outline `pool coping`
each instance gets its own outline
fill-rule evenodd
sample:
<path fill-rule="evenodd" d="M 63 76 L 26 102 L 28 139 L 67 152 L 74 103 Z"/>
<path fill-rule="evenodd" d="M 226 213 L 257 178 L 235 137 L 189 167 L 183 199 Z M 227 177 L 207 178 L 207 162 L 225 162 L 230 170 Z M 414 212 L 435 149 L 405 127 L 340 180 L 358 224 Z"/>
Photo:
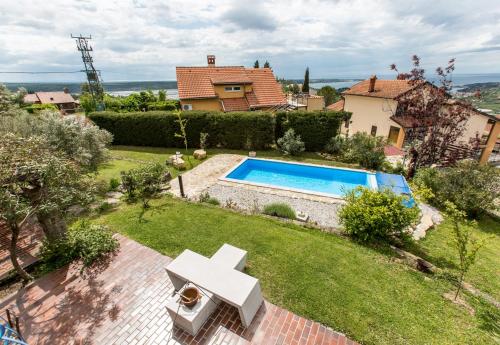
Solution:
<path fill-rule="evenodd" d="M 246 157 L 233 167 L 222 176 L 218 178 L 219 181 L 223 181 L 241 184 L 280 190 L 319 196 L 335 199 L 345 200 L 345 197 L 340 195 L 325 193 L 296 188 L 278 186 L 264 183 L 250 182 L 226 177 L 229 175 L 248 160 L 253 160 L 268 161 L 280 163 L 308 166 L 330 169 L 343 170 L 367 173 L 371 189 L 378 190 L 378 185 L 376 179 L 376 173 L 365 170 L 340 167 L 334 167 L 325 165 L 297 162 L 251 157 Z"/>

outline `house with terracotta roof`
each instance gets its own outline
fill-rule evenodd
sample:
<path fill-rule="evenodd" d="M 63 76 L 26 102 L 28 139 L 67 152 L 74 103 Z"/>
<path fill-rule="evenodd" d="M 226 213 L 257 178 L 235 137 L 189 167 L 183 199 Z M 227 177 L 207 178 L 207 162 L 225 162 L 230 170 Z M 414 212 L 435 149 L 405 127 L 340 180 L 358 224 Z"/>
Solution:
<path fill-rule="evenodd" d="M 404 114 L 396 116 L 399 101 L 402 96 L 421 87 L 436 87 L 429 83 L 416 83 L 405 80 L 380 80 L 373 76 L 368 79 L 358 83 L 342 93 L 343 99 L 327 107 L 331 110 L 344 110 L 352 113 L 351 119 L 342 126 L 342 133 L 349 135 L 359 132 L 369 133 L 374 136 L 385 136 L 396 148 L 401 149 L 405 143 L 405 131 L 415 128 L 412 123 L 408 122 Z M 478 139 L 484 143 L 481 158 L 482 162 L 486 162 L 500 132 L 500 123 L 495 117 L 475 109 L 467 109 L 471 112 L 466 124 L 465 129 L 460 141 L 468 143 Z"/>
<path fill-rule="evenodd" d="M 62 113 L 74 113 L 77 106 L 77 103 L 67 89 L 65 91 L 57 92 L 37 92 L 30 94 L 25 95 L 24 99 L 24 103 L 29 104 L 52 104 L 56 106 Z"/>
<path fill-rule="evenodd" d="M 229 112 L 236 111 L 266 110 L 288 104 L 281 88 L 270 68 L 248 68 L 241 66 L 215 66 L 215 55 L 207 56 L 208 65 L 201 67 L 176 67 L 176 73 L 179 97 L 182 110 L 209 110 Z"/>

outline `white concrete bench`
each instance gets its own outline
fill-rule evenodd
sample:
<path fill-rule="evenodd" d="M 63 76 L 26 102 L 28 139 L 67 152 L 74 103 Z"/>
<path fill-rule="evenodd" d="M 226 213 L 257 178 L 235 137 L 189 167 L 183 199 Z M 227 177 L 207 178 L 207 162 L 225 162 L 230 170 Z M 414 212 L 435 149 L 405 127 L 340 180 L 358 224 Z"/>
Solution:
<path fill-rule="evenodd" d="M 200 294 L 201 294 L 201 298 L 193 308 L 189 308 L 182 304 L 180 296 L 177 294 L 169 299 L 168 298 L 166 307 L 169 314 L 175 324 L 190 334 L 195 336 L 211 314 L 215 311 L 218 301 L 213 299 L 213 294 L 205 290 L 201 289 Z"/>
<path fill-rule="evenodd" d="M 220 247 L 218 251 L 212 256 L 210 260 L 215 263 L 218 264 L 235 269 L 242 272 L 245 268 L 247 257 L 247 251 L 241 249 L 228 244 L 224 244 L 224 245 Z"/>
<path fill-rule="evenodd" d="M 257 279 L 243 273 L 227 265 L 221 265 L 217 260 L 213 261 L 201 255 L 189 250 L 185 250 L 165 268 L 176 290 L 181 289 L 186 282 L 190 282 L 212 293 L 217 298 L 237 308 L 239 312 L 240 318 L 243 326 L 247 328 L 250 324 L 263 301 L 259 282 Z"/>

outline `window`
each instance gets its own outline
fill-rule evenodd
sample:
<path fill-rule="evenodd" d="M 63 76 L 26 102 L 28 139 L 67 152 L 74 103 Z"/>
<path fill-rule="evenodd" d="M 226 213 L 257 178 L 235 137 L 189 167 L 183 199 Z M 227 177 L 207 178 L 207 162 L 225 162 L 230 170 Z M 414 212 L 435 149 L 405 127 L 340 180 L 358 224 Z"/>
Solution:
<path fill-rule="evenodd" d="M 227 86 L 224 88 L 226 92 L 232 92 L 241 91 L 241 86 Z"/>
<path fill-rule="evenodd" d="M 371 135 L 375 137 L 377 132 L 377 126 L 374 126 L 374 124 L 371 128 Z"/>
<path fill-rule="evenodd" d="M 390 126 L 390 129 L 388 137 L 389 142 L 394 143 L 394 144 L 397 143 L 399 137 L 400 129 L 400 128 L 392 126 Z"/>

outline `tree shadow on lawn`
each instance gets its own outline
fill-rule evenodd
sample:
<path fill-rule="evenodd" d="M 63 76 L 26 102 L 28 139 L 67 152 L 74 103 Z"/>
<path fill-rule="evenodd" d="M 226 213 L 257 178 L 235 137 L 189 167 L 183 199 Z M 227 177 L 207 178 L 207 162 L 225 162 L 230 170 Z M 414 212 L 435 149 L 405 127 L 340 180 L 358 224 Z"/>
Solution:
<path fill-rule="evenodd" d="M 145 218 L 145 217 L 147 213 L 150 217 L 154 217 L 157 214 L 163 212 L 170 207 L 173 206 L 173 202 L 167 199 L 165 200 L 164 198 L 164 202 L 158 205 L 149 205 L 149 207 L 148 208 L 140 207 L 139 211 L 136 216 L 132 217 L 137 219 L 139 223 L 147 223 L 151 221 L 149 220 Z"/>

